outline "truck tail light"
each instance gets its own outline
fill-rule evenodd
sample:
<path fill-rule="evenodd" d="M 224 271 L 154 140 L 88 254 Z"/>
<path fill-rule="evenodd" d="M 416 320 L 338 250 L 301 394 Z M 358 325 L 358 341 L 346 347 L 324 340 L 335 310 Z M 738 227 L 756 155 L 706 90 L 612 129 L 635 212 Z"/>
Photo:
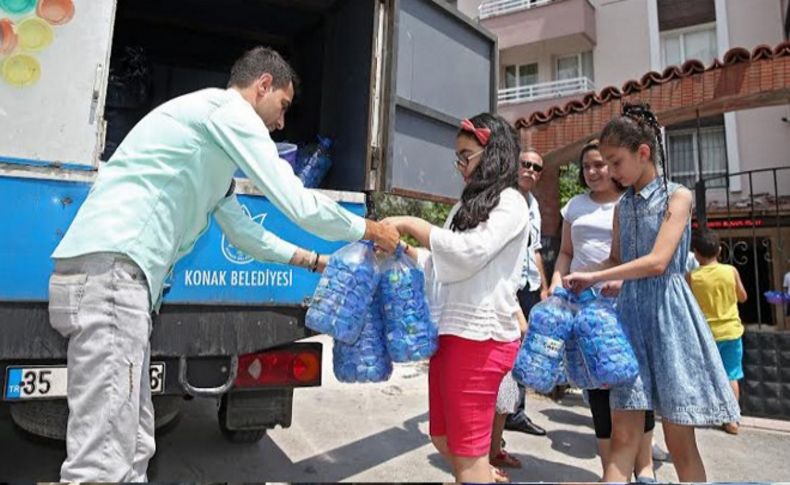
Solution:
<path fill-rule="evenodd" d="M 235 388 L 292 387 L 320 386 L 321 382 L 321 344 L 297 344 L 292 346 L 239 356 L 238 373 L 235 382 Z"/>

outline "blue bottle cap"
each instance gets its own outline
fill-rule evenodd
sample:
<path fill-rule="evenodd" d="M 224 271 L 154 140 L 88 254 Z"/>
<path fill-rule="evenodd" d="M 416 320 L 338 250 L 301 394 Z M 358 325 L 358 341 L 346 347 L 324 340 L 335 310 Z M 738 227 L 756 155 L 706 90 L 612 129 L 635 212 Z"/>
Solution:
<path fill-rule="evenodd" d="M 395 258 L 399 258 L 404 255 L 406 245 L 403 243 L 401 243 L 397 245 L 395 253 Z"/>
<path fill-rule="evenodd" d="M 562 287 L 556 287 L 553 293 L 553 296 L 556 296 L 565 299 L 569 299 L 571 295 L 570 291 Z"/>
<path fill-rule="evenodd" d="M 581 303 L 587 303 L 596 299 L 597 297 L 596 292 L 592 288 L 588 288 L 581 292 L 578 296 L 578 301 Z"/>

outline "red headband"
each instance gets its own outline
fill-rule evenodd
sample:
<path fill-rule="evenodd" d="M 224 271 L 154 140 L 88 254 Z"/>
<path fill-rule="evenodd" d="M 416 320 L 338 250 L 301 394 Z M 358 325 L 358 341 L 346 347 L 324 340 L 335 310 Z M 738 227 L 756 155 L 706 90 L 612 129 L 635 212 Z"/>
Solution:
<path fill-rule="evenodd" d="M 465 119 L 461 121 L 460 126 L 461 130 L 472 133 L 483 147 L 487 145 L 491 135 L 491 130 L 487 128 L 476 128 L 473 124 L 469 119 Z"/>

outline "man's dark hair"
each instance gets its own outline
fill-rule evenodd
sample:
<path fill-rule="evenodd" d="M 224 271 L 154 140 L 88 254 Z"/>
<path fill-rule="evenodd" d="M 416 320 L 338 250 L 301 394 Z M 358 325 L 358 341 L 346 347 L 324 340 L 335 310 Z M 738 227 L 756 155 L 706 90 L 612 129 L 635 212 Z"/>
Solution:
<path fill-rule="evenodd" d="M 228 87 L 234 87 L 245 88 L 265 73 L 269 73 L 273 79 L 272 84 L 275 89 L 282 89 L 287 87 L 290 82 L 296 91 L 299 80 L 297 75 L 293 69 L 277 51 L 268 47 L 258 46 L 244 53 L 234 64 L 231 70 Z"/>
<path fill-rule="evenodd" d="M 712 258 L 718 255 L 720 245 L 720 241 L 716 232 L 706 228 L 700 228 L 692 231 L 691 248 L 705 258 Z"/>

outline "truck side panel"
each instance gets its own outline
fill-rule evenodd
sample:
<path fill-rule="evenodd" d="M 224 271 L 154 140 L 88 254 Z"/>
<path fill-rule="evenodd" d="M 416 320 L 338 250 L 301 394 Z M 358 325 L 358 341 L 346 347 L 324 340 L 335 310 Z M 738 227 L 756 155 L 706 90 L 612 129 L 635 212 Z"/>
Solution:
<path fill-rule="evenodd" d="M 48 278 L 53 266 L 50 255 L 64 234 L 87 195 L 90 184 L 0 176 L 0 218 L 3 222 L 6 236 L 0 239 L 0 301 L 47 301 Z M 300 306 L 313 292 L 319 277 L 305 270 L 278 264 L 265 264 L 253 260 L 228 244 L 212 217 L 209 227 L 190 254 L 178 262 L 169 281 L 170 289 L 165 296 L 165 304 Z M 322 253 L 332 253 L 342 243 L 330 243 L 305 232 L 289 220 L 264 197 L 240 194 L 239 200 L 249 211 L 252 218 L 285 239 L 303 247 L 311 248 Z M 362 215 L 366 211 L 363 203 L 340 203 L 353 212 Z"/>

